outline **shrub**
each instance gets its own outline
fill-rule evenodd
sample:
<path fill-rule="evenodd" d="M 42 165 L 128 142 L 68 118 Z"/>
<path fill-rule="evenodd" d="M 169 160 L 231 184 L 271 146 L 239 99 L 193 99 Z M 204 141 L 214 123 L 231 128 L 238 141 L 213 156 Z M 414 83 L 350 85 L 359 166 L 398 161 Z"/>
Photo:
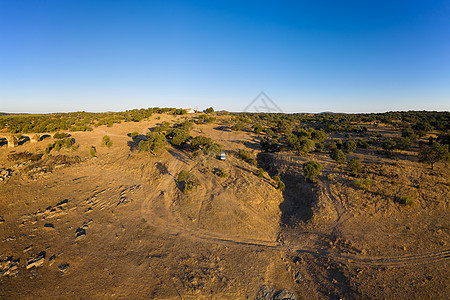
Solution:
<path fill-rule="evenodd" d="M 145 151 L 150 152 L 155 155 L 160 152 L 166 149 L 167 145 L 167 141 L 164 135 L 163 135 L 159 133 L 153 133 L 149 132 L 151 133 L 147 133 L 147 141 L 141 141 L 138 146 L 139 150 L 141 151 Z"/>
<path fill-rule="evenodd" d="M 252 153 L 246 150 L 242 149 L 240 149 L 238 154 L 240 158 L 248 163 L 253 165 L 256 164 L 256 160 L 253 156 Z"/>
<path fill-rule="evenodd" d="M 93 146 L 91 146 L 89 150 L 90 155 L 93 157 L 96 155 L 96 148 Z"/>
<path fill-rule="evenodd" d="M 202 149 L 208 145 L 211 145 L 212 143 L 212 139 L 204 136 L 198 136 L 194 138 L 193 138 L 190 143 L 191 148 L 195 151 L 196 150 Z"/>
<path fill-rule="evenodd" d="M 399 197 L 395 199 L 396 201 L 397 202 L 403 205 L 410 206 L 412 206 L 414 203 L 414 201 L 411 196 L 402 196 L 400 197 Z"/>
<path fill-rule="evenodd" d="M 346 157 L 344 153 L 339 149 L 333 149 L 330 156 L 332 156 L 330 157 L 339 163 L 342 163 L 346 161 Z"/>
<path fill-rule="evenodd" d="M 109 148 L 111 147 L 113 143 L 108 135 L 105 135 L 102 140 L 102 146 L 105 146 Z"/>
<path fill-rule="evenodd" d="M 70 134 L 62 132 L 63 133 L 58 133 L 60 132 L 56 133 L 55 133 L 53 137 L 53 138 L 58 139 L 62 139 L 66 137 L 69 137 L 70 135 Z"/>
<path fill-rule="evenodd" d="M 204 111 L 209 114 L 214 112 L 214 109 L 211 107 L 208 108 Z"/>
<path fill-rule="evenodd" d="M 348 141 L 344 143 L 344 148 L 348 151 L 346 152 L 351 153 L 355 151 L 356 149 L 356 143 L 353 141 Z"/>
<path fill-rule="evenodd" d="M 62 141 L 64 141 L 64 144 L 66 148 L 71 148 L 74 143 L 74 140 L 69 138 L 66 138 Z"/>
<path fill-rule="evenodd" d="M 312 161 L 310 161 L 303 164 L 303 170 L 306 177 L 312 180 L 314 180 L 314 176 L 315 178 L 320 172 L 322 168 L 322 167 L 318 162 Z"/>
<path fill-rule="evenodd" d="M 358 187 L 364 189 L 368 189 L 369 186 L 372 185 L 372 179 L 368 178 L 367 178 L 363 180 L 362 179 L 358 179 L 354 181 L 354 184 Z"/>
<path fill-rule="evenodd" d="M 243 123 L 239 123 L 234 125 L 231 127 L 231 130 L 235 131 L 239 131 L 243 129 L 244 128 L 244 124 Z"/>
<path fill-rule="evenodd" d="M 361 167 L 361 164 L 359 160 L 357 159 L 351 159 L 348 163 L 348 165 L 351 171 L 354 175 L 356 175 L 358 171 Z"/>
<path fill-rule="evenodd" d="M 186 143 L 186 142 L 190 137 L 189 132 L 183 129 L 182 129 L 176 128 L 178 129 L 173 129 L 169 136 L 171 139 L 171 143 L 176 146 Z"/>
<path fill-rule="evenodd" d="M 320 142 L 316 142 L 315 145 L 315 151 L 318 152 L 322 152 L 323 148 L 324 148 L 324 144 Z"/>
<path fill-rule="evenodd" d="M 133 138 L 135 138 L 139 136 L 139 133 L 135 131 L 136 132 L 133 132 L 129 135 Z"/>
<path fill-rule="evenodd" d="M 177 175 L 176 180 L 177 182 L 181 182 L 186 181 L 189 177 L 190 173 L 184 170 L 183 170 Z"/>
<path fill-rule="evenodd" d="M 313 140 L 309 139 L 305 139 L 298 142 L 294 145 L 294 149 L 296 150 L 298 155 L 303 155 L 307 153 L 311 152 L 315 150 L 315 143 Z"/>
<path fill-rule="evenodd" d="M 191 191 L 192 191 L 195 186 L 195 183 L 191 181 L 187 181 L 183 183 L 185 184 L 184 185 L 182 191 L 185 194 Z"/>
<path fill-rule="evenodd" d="M 220 169 L 216 171 L 215 175 L 219 176 L 220 177 L 224 178 L 228 177 L 228 176 L 227 172 L 223 169 Z"/>
<path fill-rule="evenodd" d="M 259 178 L 263 178 L 264 176 L 264 170 L 262 168 L 258 168 L 257 171 L 257 175 Z"/>
<path fill-rule="evenodd" d="M 262 132 L 263 128 L 261 125 L 257 124 L 255 125 L 253 125 L 252 128 L 255 133 L 260 134 Z"/>
<path fill-rule="evenodd" d="M 285 189 L 285 185 L 281 180 L 279 177 L 280 176 L 274 176 L 273 179 L 276 183 L 276 189 L 281 190 L 279 191 L 284 191 Z"/>

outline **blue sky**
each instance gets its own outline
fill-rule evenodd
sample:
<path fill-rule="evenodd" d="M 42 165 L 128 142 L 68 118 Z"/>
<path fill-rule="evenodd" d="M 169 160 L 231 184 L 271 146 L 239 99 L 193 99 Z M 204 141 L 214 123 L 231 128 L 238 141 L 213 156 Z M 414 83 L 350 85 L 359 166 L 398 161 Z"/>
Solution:
<path fill-rule="evenodd" d="M 145 107 L 189 107 L 203 109 L 212 105 L 216 110 L 242 111 L 262 90 L 285 112 L 381 112 L 393 110 L 450 110 L 450 1 L 321 1 L 174 1 L 18 0 L 0 0 L 0 112 L 114 111 Z"/>

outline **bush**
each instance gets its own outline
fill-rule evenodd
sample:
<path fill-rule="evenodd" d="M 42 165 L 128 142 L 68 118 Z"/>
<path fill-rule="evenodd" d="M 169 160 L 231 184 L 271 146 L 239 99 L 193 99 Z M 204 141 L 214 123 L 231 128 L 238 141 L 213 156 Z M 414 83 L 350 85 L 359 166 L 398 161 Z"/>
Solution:
<path fill-rule="evenodd" d="M 93 146 L 91 146 L 91 148 L 89 150 L 90 155 L 93 157 L 96 155 L 96 148 Z"/>
<path fill-rule="evenodd" d="M 111 147 L 113 143 L 108 135 L 105 135 L 102 140 L 102 146 L 105 146 L 109 148 Z"/>
<path fill-rule="evenodd" d="M 262 168 L 258 168 L 257 171 L 257 175 L 259 178 L 263 178 L 264 176 L 264 170 Z"/>
<path fill-rule="evenodd" d="M 171 143 L 176 146 L 180 146 L 182 144 L 186 143 L 186 142 L 190 137 L 189 132 L 183 129 L 177 128 L 178 129 L 173 129 L 169 135 L 169 136 L 171 139 Z"/>
<path fill-rule="evenodd" d="M 238 154 L 240 158 L 248 163 L 253 165 L 256 164 L 256 160 L 253 156 L 252 153 L 246 150 L 242 149 L 240 149 Z"/>
<path fill-rule="evenodd" d="M 160 152 L 166 149 L 167 145 L 167 141 L 164 135 L 159 133 L 153 133 L 149 132 L 151 133 L 147 133 L 147 141 L 141 141 L 138 146 L 139 150 L 141 151 L 145 151 L 150 152 L 155 155 Z"/>
<path fill-rule="evenodd" d="M 215 175 L 219 176 L 220 177 L 224 178 L 228 177 L 228 176 L 227 172 L 223 169 L 220 169 L 216 171 Z"/>
<path fill-rule="evenodd" d="M 177 182 L 181 182 L 186 181 L 189 177 L 190 173 L 184 170 L 183 170 L 177 175 L 176 180 Z"/>
<path fill-rule="evenodd" d="M 129 135 L 133 138 L 135 138 L 139 136 L 139 133 L 135 131 L 136 132 L 133 132 Z"/>
<path fill-rule="evenodd" d="M 368 189 L 368 187 L 372 185 L 372 179 L 368 178 L 367 178 L 363 180 L 361 179 L 355 180 L 354 183 L 357 187 L 364 189 Z"/>
<path fill-rule="evenodd" d="M 191 191 L 192 191 L 195 186 L 195 183 L 191 181 L 187 181 L 183 183 L 185 184 L 184 185 L 182 191 L 185 194 Z"/>
<path fill-rule="evenodd" d="M 279 191 L 284 191 L 285 189 L 285 185 L 281 180 L 279 177 L 280 176 L 274 176 L 273 179 L 276 183 L 276 189 L 281 190 Z"/>
<path fill-rule="evenodd" d="M 333 149 L 330 156 L 332 156 L 330 157 L 339 163 L 342 163 L 346 161 L 346 157 L 342 150 L 334 149 Z"/>
<path fill-rule="evenodd" d="M 235 131 L 239 131 L 243 129 L 244 128 L 244 124 L 243 123 L 239 123 L 234 125 L 231 127 L 231 130 Z"/>
<path fill-rule="evenodd" d="M 255 133 L 260 134 L 262 132 L 263 128 L 261 125 L 257 124 L 255 125 L 253 125 L 252 128 Z"/>
<path fill-rule="evenodd" d="M 64 139 L 62 138 L 69 137 L 70 135 L 70 134 L 62 132 L 63 133 L 55 133 L 53 137 L 53 138 L 58 139 Z"/>
<path fill-rule="evenodd" d="M 346 152 L 351 153 L 355 151 L 356 149 L 356 143 L 353 141 L 348 141 L 344 143 L 344 148 L 348 151 Z"/>
<path fill-rule="evenodd" d="M 209 114 L 214 112 L 214 109 L 211 107 L 208 108 L 204 111 Z"/>
<path fill-rule="evenodd" d="M 193 138 L 190 143 L 192 150 L 197 150 L 205 148 L 207 145 L 211 145 L 212 143 L 212 139 L 204 136 L 198 136 L 194 138 Z"/>
<path fill-rule="evenodd" d="M 403 205 L 410 206 L 412 206 L 414 203 L 414 201 L 411 196 L 401 196 L 403 197 L 399 197 L 395 199 L 396 201 L 397 202 Z"/>
<path fill-rule="evenodd" d="M 318 162 L 312 161 L 310 161 L 303 164 L 303 170 L 306 177 L 312 180 L 314 180 L 314 176 L 315 178 L 320 172 L 322 168 L 322 167 Z"/>
<path fill-rule="evenodd" d="M 361 164 L 359 160 L 357 159 L 351 159 L 348 163 L 348 165 L 351 171 L 354 175 L 356 175 L 358 171 L 361 167 Z"/>

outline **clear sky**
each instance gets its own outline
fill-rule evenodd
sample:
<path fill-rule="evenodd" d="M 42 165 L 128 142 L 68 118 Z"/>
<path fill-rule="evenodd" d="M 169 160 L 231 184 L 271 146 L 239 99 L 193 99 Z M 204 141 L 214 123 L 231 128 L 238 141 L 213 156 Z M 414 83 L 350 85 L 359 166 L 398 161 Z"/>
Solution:
<path fill-rule="evenodd" d="M 0 112 L 112 111 L 146 107 L 187 107 L 203 109 L 210 106 L 218 110 L 242 111 L 262 90 L 285 112 L 381 112 L 393 110 L 450 110 L 450 1 L 381 0 L 329 1 L 322 0 L 300 1 L 169 1 L 28 0 L 0 0 Z"/>

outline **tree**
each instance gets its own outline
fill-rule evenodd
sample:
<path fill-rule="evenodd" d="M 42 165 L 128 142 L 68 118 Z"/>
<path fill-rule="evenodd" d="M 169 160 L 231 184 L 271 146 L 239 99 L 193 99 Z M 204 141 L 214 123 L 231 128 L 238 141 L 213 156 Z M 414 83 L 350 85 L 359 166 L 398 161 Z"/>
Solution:
<path fill-rule="evenodd" d="M 436 142 L 431 146 L 422 148 L 418 154 L 419 162 L 425 163 L 430 165 L 432 170 L 433 168 L 434 170 L 434 164 L 441 161 L 450 161 L 449 145 L 443 145 L 437 142 Z"/>
<path fill-rule="evenodd" d="M 164 135 L 163 134 L 150 132 L 151 133 L 147 133 L 147 141 L 141 141 L 138 146 L 139 150 L 141 151 L 145 151 L 150 152 L 155 155 L 165 149 L 167 145 L 167 141 Z"/>
<path fill-rule="evenodd" d="M 322 167 L 318 162 L 312 161 L 310 161 L 303 164 L 303 170 L 305 174 L 305 177 L 309 178 L 310 180 L 314 181 L 314 177 L 316 177 L 320 172 L 322 168 Z"/>
<path fill-rule="evenodd" d="M 276 183 L 276 189 L 281 190 L 279 191 L 284 191 L 285 189 L 285 185 L 281 180 L 279 177 L 280 176 L 274 176 L 273 179 Z"/>
<path fill-rule="evenodd" d="M 339 149 L 333 149 L 331 153 L 331 158 L 340 163 L 341 163 L 345 162 L 346 158 L 345 154 Z"/>
<path fill-rule="evenodd" d="M 102 140 L 102 144 L 103 146 L 107 146 L 109 148 L 111 147 L 113 143 L 108 135 L 105 135 Z"/>
<path fill-rule="evenodd" d="M 358 171 L 361 167 L 361 164 L 359 160 L 357 159 L 351 159 L 348 163 L 348 165 L 353 174 L 356 175 Z"/>
<path fill-rule="evenodd" d="M 93 146 L 92 145 L 89 151 L 91 156 L 94 157 L 96 154 L 96 148 Z"/>
<path fill-rule="evenodd" d="M 186 142 L 190 137 L 189 133 L 187 130 L 176 128 L 177 129 L 173 129 L 169 136 L 171 139 L 171 143 L 176 146 L 178 146 Z"/>
<path fill-rule="evenodd" d="M 344 148 L 348 151 L 346 152 L 351 153 L 355 151 L 356 149 L 356 142 L 352 141 L 348 141 L 344 143 Z"/>
<path fill-rule="evenodd" d="M 204 111 L 209 114 L 209 113 L 213 113 L 214 111 L 215 110 L 211 107 L 208 108 Z"/>

